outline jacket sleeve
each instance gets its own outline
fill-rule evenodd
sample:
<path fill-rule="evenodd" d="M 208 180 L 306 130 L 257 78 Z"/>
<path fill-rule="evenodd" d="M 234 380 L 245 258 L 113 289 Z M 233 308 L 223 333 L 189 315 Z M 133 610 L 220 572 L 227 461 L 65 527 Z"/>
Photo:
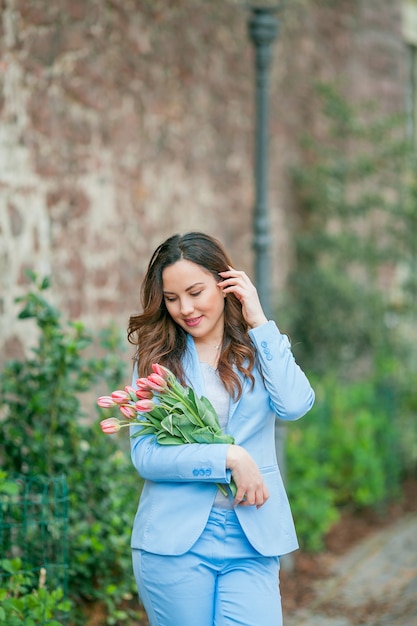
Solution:
<path fill-rule="evenodd" d="M 250 329 L 249 334 L 256 349 L 258 362 L 270 400 L 271 405 L 278 417 L 284 420 L 297 420 L 310 410 L 314 402 L 315 394 L 305 374 L 297 364 L 293 355 L 288 337 L 280 333 L 274 321 L 270 321 L 260 326 Z"/>
<path fill-rule="evenodd" d="M 181 482 L 198 481 L 222 483 L 231 483 L 231 472 L 226 467 L 226 457 L 229 444 L 196 444 L 162 445 L 157 442 L 154 435 L 131 437 L 131 456 L 133 464 L 140 475 L 145 479 L 157 482 Z M 140 432 L 141 427 L 133 425 L 130 428 L 130 435 Z M 137 371 L 135 367 L 132 379 L 132 386 L 136 388 Z"/>
<path fill-rule="evenodd" d="M 229 444 L 197 444 L 163 445 L 157 443 L 155 436 L 151 435 L 142 436 L 131 438 L 131 456 L 134 467 L 143 478 L 157 482 L 184 482 L 197 481 L 223 483 L 230 483 L 231 477 L 231 471 L 226 469 L 226 455 Z M 131 431 L 138 427 L 131 426 Z"/>

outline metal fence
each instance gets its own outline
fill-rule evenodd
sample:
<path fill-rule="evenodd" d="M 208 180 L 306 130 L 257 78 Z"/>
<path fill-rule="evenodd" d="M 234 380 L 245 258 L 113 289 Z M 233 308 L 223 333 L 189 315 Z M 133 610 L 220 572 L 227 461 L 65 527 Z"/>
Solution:
<path fill-rule="evenodd" d="M 13 625 L 37 626 L 65 624 L 69 606 L 67 598 L 68 550 L 68 491 L 65 477 L 17 476 L 2 483 L 0 494 L 0 626 Z"/>

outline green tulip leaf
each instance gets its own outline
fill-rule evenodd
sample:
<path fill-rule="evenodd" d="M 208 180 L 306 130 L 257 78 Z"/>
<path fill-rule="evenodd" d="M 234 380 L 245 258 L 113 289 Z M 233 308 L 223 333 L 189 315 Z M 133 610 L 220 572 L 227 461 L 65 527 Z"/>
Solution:
<path fill-rule="evenodd" d="M 195 397 L 196 405 L 200 416 L 205 425 L 213 428 L 217 431 L 220 427 L 217 415 L 215 410 L 211 402 L 205 397 L 203 396 L 200 398 Z"/>
<path fill-rule="evenodd" d="M 158 443 L 162 445 L 179 445 L 184 444 L 184 441 L 182 441 L 178 438 L 170 435 L 165 432 L 162 432 L 158 434 L 157 439 Z"/>
<path fill-rule="evenodd" d="M 193 431 L 193 436 L 194 440 L 198 443 L 205 443 L 209 444 L 216 443 L 234 443 L 233 437 L 225 434 L 221 432 L 212 432 L 208 427 L 204 427 Z"/>

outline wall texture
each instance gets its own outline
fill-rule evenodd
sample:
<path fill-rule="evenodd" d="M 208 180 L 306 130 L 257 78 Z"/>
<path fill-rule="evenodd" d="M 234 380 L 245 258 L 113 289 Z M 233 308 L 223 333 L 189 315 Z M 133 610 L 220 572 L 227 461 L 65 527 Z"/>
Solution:
<path fill-rule="evenodd" d="M 23 354 L 34 338 L 31 323 L 17 323 L 14 299 L 27 289 L 25 267 L 53 278 L 52 298 L 68 318 L 82 319 L 93 331 L 113 321 L 124 329 L 129 315 L 138 308 L 139 287 L 149 256 L 158 243 L 170 234 L 199 228 L 220 238 L 230 251 L 235 264 L 252 274 L 253 260 L 252 246 L 254 86 L 253 51 L 246 32 L 247 13 L 242 2 L 191 0 L 0 0 L 0 360 Z M 406 73 L 406 57 L 401 35 L 399 0 L 289 0 L 283 15 L 272 68 L 270 136 L 271 144 L 270 201 L 272 248 L 272 287 L 278 295 L 291 264 L 292 204 L 289 169 L 299 158 L 299 139 L 305 130 L 316 130 L 315 81 L 339 81 L 351 98 L 376 100 L 385 111 L 403 110 Z"/>

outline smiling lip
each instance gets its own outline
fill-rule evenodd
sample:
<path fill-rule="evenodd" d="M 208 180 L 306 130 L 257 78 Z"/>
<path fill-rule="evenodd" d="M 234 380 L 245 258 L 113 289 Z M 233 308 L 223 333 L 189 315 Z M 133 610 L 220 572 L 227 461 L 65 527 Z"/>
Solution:
<path fill-rule="evenodd" d="M 202 316 L 195 318 L 185 319 L 184 322 L 188 327 L 193 327 L 197 326 L 200 322 L 202 318 Z"/>

